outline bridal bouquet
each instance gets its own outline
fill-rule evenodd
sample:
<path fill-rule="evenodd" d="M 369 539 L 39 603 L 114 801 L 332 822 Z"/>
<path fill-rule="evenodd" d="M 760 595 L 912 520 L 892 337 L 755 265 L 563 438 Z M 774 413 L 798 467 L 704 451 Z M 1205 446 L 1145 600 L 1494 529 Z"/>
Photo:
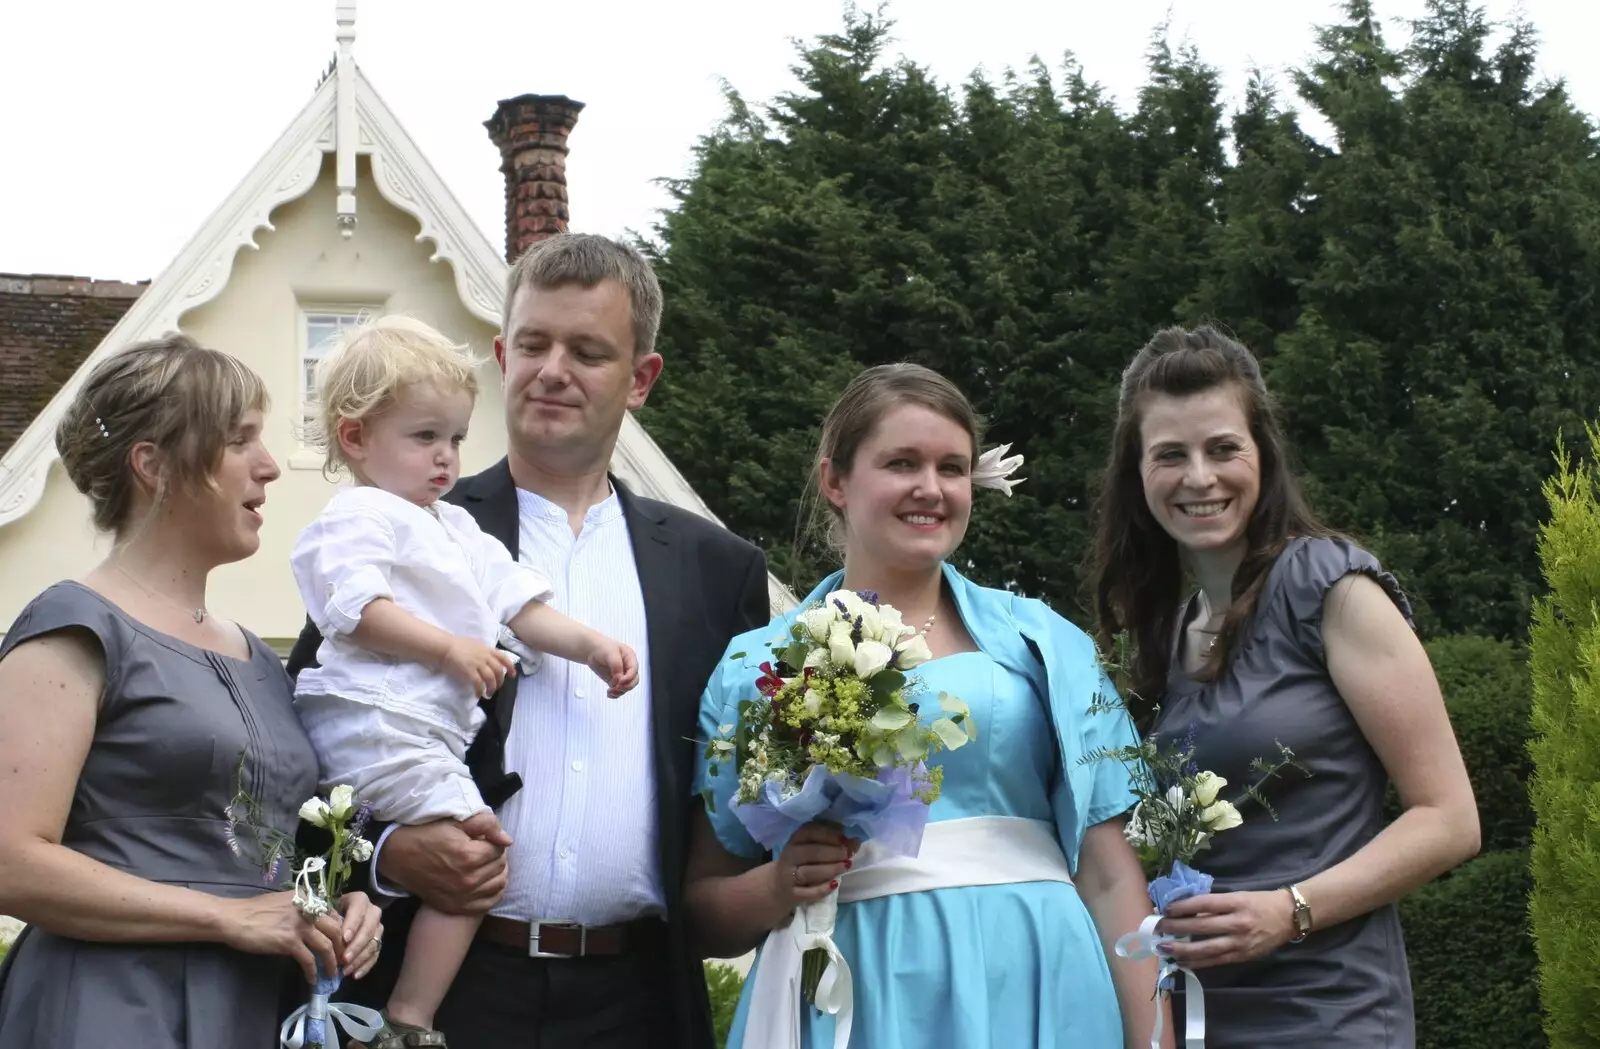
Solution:
<path fill-rule="evenodd" d="M 880 604 L 874 593 L 839 590 L 799 615 L 787 633 L 774 641 L 755 686 L 759 696 L 739 703 L 736 723 L 722 726 L 705 750 L 713 777 L 726 765 L 738 776 L 732 811 L 756 841 L 773 850 L 804 824 L 820 820 L 835 824 L 849 837 L 874 841 L 890 852 L 912 857 L 918 854 L 930 804 L 939 797 L 943 769 L 926 767 L 927 756 L 941 749 L 955 750 L 976 737 L 976 727 L 964 702 L 944 692 L 936 698 L 942 715 L 925 725 L 907 672 L 931 658 L 924 637 L 890 605 Z M 802 907 L 799 919 L 823 932 L 831 928 L 837 904 L 837 891 L 823 901 Z M 828 959 L 820 948 L 807 951 L 802 987 L 812 1001 Z"/>
<path fill-rule="evenodd" d="M 268 884 L 277 885 L 282 867 L 290 863 L 294 876 L 294 903 L 308 920 L 333 912 L 355 864 L 371 859 L 374 845 L 362 835 L 370 815 L 370 807 L 356 804 L 353 789 L 347 785 L 334 786 L 327 799 L 312 796 L 299 809 L 300 819 L 328 831 L 332 842 L 324 852 L 308 855 L 298 850 L 292 837 L 264 826 L 258 804 L 241 785 L 225 810 L 227 845 L 237 856 L 254 858 L 263 868 Z M 295 1010 L 280 1027 L 280 1042 L 284 1049 L 325 1049 L 330 1018 L 358 1042 L 372 1039 L 382 1027 L 382 1017 L 374 1010 L 348 1003 L 330 1003 L 330 998 L 340 987 L 340 973 L 323 973 L 320 962 L 309 1002 Z"/>
<path fill-rule="evenodd" d="M 1192 730 L 1178 746 L 1162 748 L 1153 735 L 1132 746 L 1099 749 L 1083 760 L 1117 760 L 1128 770 L 1136 804 L 1123 830 L 1147 870 L 1157 872 L 1146 888 L 1155 910 L 1136 931 L 1121 936 L 1114 947 L 1118 956 L 1139 961 L 1153 956 L 1161 944 L 1177 938 L 1156 932 L 1156 926 L 1171 903 L 1210 892 L 1214 879 L 1192 866 L 1198 854 L 1209 848 L 1215 836 L 1244 823 L 1238 807 L 1247 798 L 1261 806 L 1273 819 L 1277 817 L 1259 788 L 1287 767 L 1299 767 L 1291 751 L 1280 743 L 1275 764 L 1257 757 L 1249 767 L 1259 777 L 1232 802 L 1220 796 L 1229 780 L 1199 768 L 1194 759 L 1194 734 Z M 1196 974 L 1163 955 L 1156 993 L 1169 993 L 1179 972 L 1185 977 L 1187 1046 L 1203 1046 L 1204 1028 L 1203 992 Z M 1152 1045 L 1160 1041 L 1161 1021 L 1159 1013 Z"/>

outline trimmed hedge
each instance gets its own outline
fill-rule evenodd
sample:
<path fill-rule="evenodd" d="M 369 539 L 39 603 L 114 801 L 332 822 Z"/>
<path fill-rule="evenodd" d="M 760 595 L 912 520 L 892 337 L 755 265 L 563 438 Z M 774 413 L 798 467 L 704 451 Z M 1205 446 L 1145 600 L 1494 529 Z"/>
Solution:
<path fill-rule="evenodd" d="M 714 1044 L 720 1049 L 725 1046 L 741 993 L 743 978 L 736 969 L 723 963 L 707 961 L 705 967 L 714 1033 Z"/>
<path fill-rule="evenodd" d="M 1526 785 L 1533 772 L 1527 746 L 1531 733 L 1532 688 L 1526 653 L 1509 642 L 1473 635 L 1454 635 L 1431 640 L 1426 647 L 1440 685 L 1471 781 L 1479 808 L 1483 853 L 1528 849 L 1534 820 Z"/>
<path fill-rule="evenodd" d="M 1413 983 L 1418 1049 L 1539 1049 L 1547 1044 L 1541 1024 L 1536 957 L 1529 929 L 1528 898 L 1533 885 L 1527 852 L 1521 851 L 1480 855 L 1445 878 L 1417 890 L 1400 902 L 1400 911 Z"/>

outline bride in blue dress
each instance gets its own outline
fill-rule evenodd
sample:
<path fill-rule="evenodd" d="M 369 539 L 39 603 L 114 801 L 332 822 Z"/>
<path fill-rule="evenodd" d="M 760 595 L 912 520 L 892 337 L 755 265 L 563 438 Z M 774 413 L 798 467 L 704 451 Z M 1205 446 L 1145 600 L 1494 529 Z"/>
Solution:
<path fill-rule="evenodd" d="M 735 720 L 738 702 L 752 698 L 768 644 L 798 612 L 835 589 L 874 591 L 909 623 L 925 623 L 932 659 L 912 672 L 928 695 L 949 692 L 967 702 L 978 730 L 975 742 L 929 760 L 943 769 L 943 790 L 928 812 L 929 825 L 978 817 L 1030 830 L 1061 873 L 1049 881 L 979 875 L 969 882 L 840 903 L 832 937 L 854 976 L 851 1049 L 1120 1049 L 1151 1044 L 1155 962 L 1108 961 L 1111 944 L 1150 913 L 1144 875 L 1121 830 L 1131 802 L 1128 774 L 1118 762 L 1081 760 L 1097 749 L 1133 742 L 1133 728 L 1122 713 L 1090 711 L 1110 690 L 1089 638 L 1040 603 L 972 584 L 946 562 L 963 538 L 970 514 L 979 425 L 967 399 L 942 376 L 913 364 L 870 368 L 850 384 L 824 423 L 817 484 L 845 554 L 845 569 L 829 577 L 789 616 L 735 639 L 701 700 L 701 739 Z M 730 808 L 737 774 L 726 767 L 716 776 L 702 759 L 696 784 L 713 802 L 695 817 L 685 897 L 693 934 L 706 957 L 744 955 L 789 921 L 797 906 L 822 899 L 850 875 L 860 844 L 819 823 L 802 827 L 773 858 L 751 838 Z M 805 1004 L 801 1012 L 801 1044 L 811 1049 L 835 1046 L 835 1018 Z M 759 956 L 735 1016 L 728 1049 L 774 1049 L 744 1038 L 761 963 Z M 1038 869 L 1037 854 L 1020 867 Z"/>

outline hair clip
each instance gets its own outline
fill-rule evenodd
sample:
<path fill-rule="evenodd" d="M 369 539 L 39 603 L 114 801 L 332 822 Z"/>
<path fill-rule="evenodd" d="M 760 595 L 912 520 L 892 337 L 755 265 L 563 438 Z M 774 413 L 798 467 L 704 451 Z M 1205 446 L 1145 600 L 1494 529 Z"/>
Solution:
<path fill-rule="evenodd" d="M 110 435 L 108 430 L 100 417 L 96 416 L 95 421 L 100 433 L 103 438 L 109 439 Z"/>
<path fill-rule="evenodd" d="M 1011 444 L 1004 444 L 989 449 L 981 454 L 971 476 L 972 483 L 978 486 L 1000 490 L 1009 497 L 1014 486 L 1023 482 L 1025 478 L 1012 479 L 1011 475 L 1024 463 L 1022 454 L 1006 457 Z"/>

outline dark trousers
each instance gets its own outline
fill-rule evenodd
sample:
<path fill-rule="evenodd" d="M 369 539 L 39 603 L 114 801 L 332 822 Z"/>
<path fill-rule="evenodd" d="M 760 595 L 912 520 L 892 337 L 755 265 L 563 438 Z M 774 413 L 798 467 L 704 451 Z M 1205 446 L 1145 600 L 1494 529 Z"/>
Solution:
<path fill-rule="evenodd" d="M 673 1006 L 667 940 L 663 923 L 659 940 L 653 936 L 624 955 L 565 959 L 528 958 L 525 953 L 481 942 L 474 945 L 436 1017 L 436 1027 L 446 1034 L 451 1049 L 651 1049 L 676 1046 L 676 1023 Z"/>

